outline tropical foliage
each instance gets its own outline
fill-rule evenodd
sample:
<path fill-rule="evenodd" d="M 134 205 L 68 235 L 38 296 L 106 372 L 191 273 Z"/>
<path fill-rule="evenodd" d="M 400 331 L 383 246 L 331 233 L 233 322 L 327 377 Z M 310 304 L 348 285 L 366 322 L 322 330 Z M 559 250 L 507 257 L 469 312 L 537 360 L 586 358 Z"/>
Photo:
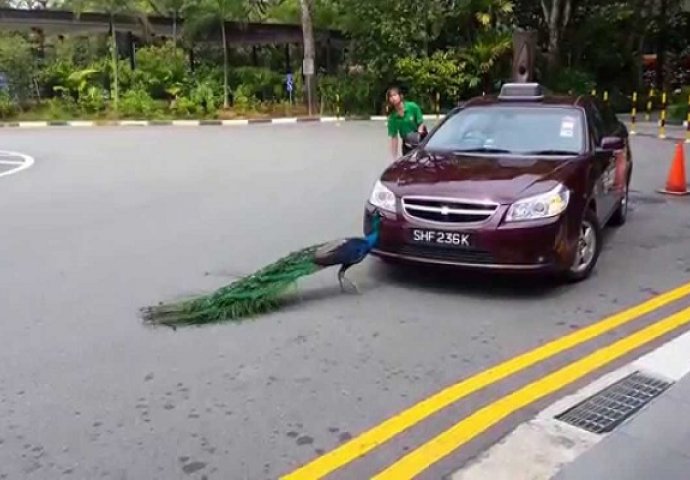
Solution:
<path fill-rule="evenodd" d="M 637 91 L 645 98 L 651 86 L 671 92 L 671 119 L 679 119 L 687 110 L 687 96 L 677 90 L 690 83 L 690 20 L 681 0 L 210 0 L 0 0 L 0 7 L 69 9 L 77 15 L 93 11 L 107 13 L 112 27 L 102 35 L 83 37 L 43 36 L 39 31 L 0 33 L 0 71 L 9 87 L 0 85 L 0 117 L 26 116 L 38 118 L 103 117 L 232 117 L 238 115 L 291 115 L 304 113 L 305 87 L 301 73 L 302 51 L 293 46 L 290 67 L 294 73 L 295 87 L 291 96 L 285 88 L 285 46 L 237 46 L 227 43 L 227 22 L 305 23 L 305 44 L 315 43 L 316 95 L 321 113 L 362 114 L 382 113 L 385 108 L 383 93 L 390 84 L 398 84 L 427 111 L 449 108 L 468 96 L 495 91 L 510 76 L 512 33 L 517 28 L 536 30 L 539 38 L 538 79 L 557 91 L 587 92 L 595 88 L 608 90 L 615 105 L 622 110 L 630 108 L 630 92 Z M 305 21 L 316 30 L 326 28 L 342 31 L 347 37 L 347 49 L 324 53 Z M 170 17 L 174 25 L 172 37 L 163 42 L 147 37 L 149 15 Z M 115 24 L 124 15 L 140 24 L 139 43 L 131 61 L 126 40 Z M 644 54 L 656 54 L 656 64 L 644 66 Z M 657 93 L 653 103 L 658 106 L 660 97 Z"/>

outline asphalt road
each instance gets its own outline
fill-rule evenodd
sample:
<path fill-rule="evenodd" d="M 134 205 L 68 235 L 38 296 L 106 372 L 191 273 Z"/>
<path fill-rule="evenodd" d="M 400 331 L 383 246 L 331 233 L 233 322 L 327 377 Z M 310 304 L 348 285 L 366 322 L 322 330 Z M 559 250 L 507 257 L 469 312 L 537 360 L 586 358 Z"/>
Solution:
<path fill-rule="evenodd" d="M 629 224 L 607 234 L 605 249 L 593 278 L 581 284 L 554 288 L 546 283 L 384 268 L 374 258 L 350 271 L 363 294 L 340 294 L 334 270 L 323 272 L 300 284 L 304 299 L 280 312 L 243 323 L 177 330 L 144 328 L 136 312 L 142 306 L 216 288 L 297 248 L 342 236 L 361 234 L 361 211 L 373 182 L 388 161 L 383 123 L 356 122 L 231 128 L 128 128 L 5 130 L 0 133 L 0 149 L 24 152 L 37 160 L 33 167 L 0 180 L 0 479 L 273 479 L 292 470 L 447 385 L 686 281 L 690 272 L 690 210 L 688 200 L 665 197 L 654 192 L 664 184 L 674 145 L 639 136 L 632 141 L 636 158 Z M 508 383 L 466 401 L 460 409 L 435 417 L 431 423 L 401 436 L 376 454 L 353 463 L 332 478 L 367 478 L 428 436 L 515 384 Z M 505 431 L 506 426 L 439 466 L 438 475 L 449 472 Z"/>

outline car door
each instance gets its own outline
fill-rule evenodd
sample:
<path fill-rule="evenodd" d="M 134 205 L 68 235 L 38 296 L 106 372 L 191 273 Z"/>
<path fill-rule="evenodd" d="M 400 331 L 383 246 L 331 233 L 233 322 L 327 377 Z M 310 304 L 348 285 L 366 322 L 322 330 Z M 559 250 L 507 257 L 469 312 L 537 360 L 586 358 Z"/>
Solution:
<path fill-rule="evenodd" d="M 596 175 L 594 188 L 599 220 L 603 225 L 613 213 L 617 205 L 617 196 L 614 189 L 615 181 L 615 153 L 600 150 L 603 138 L 611 134 L 610 127 L 608 128 L 600 110 L 597 107 L 596 103 L 593 102 L 588 105 L 588 114 L 593 146 L 593 151 Z"/>
<path fill-rule="evenodd" d="M 614 163 L 613 167 L 614 171 L 614 177 L 610 192 L 613 202 L 613 209 L 617 208 L 626 191 L 627 177 L 631 159 L 629 153 L 629 136 L 626 125 L 619 121 L 612 107 L 608 103 L 598 102 L 597 107 L 602 114 L 605 126 L 606 136 L 613 137 L 617 137 L 623 139 L 623 147 L 621 150 L 614 152 Z"/>

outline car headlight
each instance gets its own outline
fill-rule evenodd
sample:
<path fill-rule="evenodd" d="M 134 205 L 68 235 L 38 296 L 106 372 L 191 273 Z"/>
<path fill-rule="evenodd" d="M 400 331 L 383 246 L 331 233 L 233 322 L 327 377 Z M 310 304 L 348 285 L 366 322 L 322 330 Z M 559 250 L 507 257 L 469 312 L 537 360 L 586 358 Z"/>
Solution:
<path fill-rule="evenodd" d="M 396 198 L 394 194 L 379 181 L 377 181 L 374 186 L 369 201 L 375 207 L 392 212 L 396 212 Z"/>
<path fill-rule="evenodd" d="M 565 186 L 560 185 L 549 192 L 520 200 L 514 203 L 509 209 L 506 217 L 506 221 L 511 222 L 533 220 L 549 218 L 557 216 L 564 212 L 569 202 L 570 192 Z"/>

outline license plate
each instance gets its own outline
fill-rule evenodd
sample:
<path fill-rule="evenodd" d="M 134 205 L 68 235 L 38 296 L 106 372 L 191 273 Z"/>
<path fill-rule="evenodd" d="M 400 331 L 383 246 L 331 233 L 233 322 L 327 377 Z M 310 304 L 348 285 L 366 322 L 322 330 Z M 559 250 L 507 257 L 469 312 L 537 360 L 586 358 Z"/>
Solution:
<path fill-rule="evenodd" d="M 434 245 L 450 247 L 467 248 L 472 248 L 472 241 L 471 234 L 433 230 L 421 229 L 411 229 L 411 241 L 417 244 Z"/>

